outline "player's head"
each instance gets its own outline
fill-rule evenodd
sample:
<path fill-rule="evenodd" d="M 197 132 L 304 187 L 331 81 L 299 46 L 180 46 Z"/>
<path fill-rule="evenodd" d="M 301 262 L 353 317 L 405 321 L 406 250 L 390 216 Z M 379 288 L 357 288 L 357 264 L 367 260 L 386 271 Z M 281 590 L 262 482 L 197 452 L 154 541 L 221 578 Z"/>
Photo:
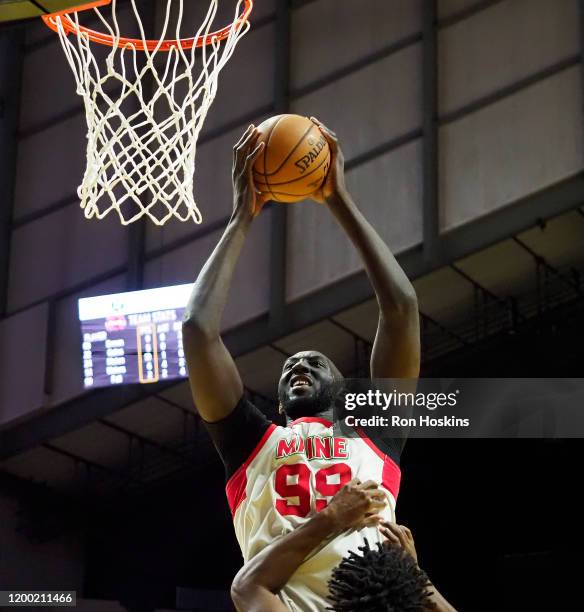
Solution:
<path fill-rule="evenodd" d="M 334 612 L 358 611 L 363 612 L 420 612 L 433 608 L 430 598 L 430 582 L 427 576 L 417 565 L 414 559 L 399 546 L 390 547 L 379 544 L 376 549 L 371 549 L 366 539 L 365 545 L 359 548 L 362 554 L 350 552 L 334 570 L 329 585 L 331 608 Z"/>
<path fill-rule="evenodd" d="M 311 416 L 332 406 L 336 391 L 336 383 L 342 381 L 343 377 L 333 362 L 322 353 L 312 350 L 297 353 L 286 360 L 283 367 L 278 387 L 278 395 L 280 404 L 288 416 L 293 419 L 303 416 Z"/>

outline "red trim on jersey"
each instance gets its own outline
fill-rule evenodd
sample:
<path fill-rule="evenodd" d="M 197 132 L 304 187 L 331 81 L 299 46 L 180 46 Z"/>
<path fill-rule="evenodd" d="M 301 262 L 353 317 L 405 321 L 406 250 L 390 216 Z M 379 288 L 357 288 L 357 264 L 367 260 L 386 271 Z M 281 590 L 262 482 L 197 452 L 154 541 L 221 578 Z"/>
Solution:
<path fill-rule="evenodd" d="M 384 463 L 382 473 L 382 483 L 385 488 L 390 491 L 396 500 L 399 493 L 401 478 L 401 471 L 398 465 L 387 455 L 380 450 L 365 434 L 361 428 L 355 430 L 359 436 Z"/>
<path fill-rule="evenodd" d="M 326 419 L 319 417 L 301 417 L 289 423 L 291 427 L 299 423 L 308 422 L 308 423 L 317 422 L 327 427 L 331 427 L 333 424 L 332 422 Z"/>
<path fill-rule="evenodd" d="M 260 451 L 271 435 L 277 426 L 275 424 L 271 424 L 266 431 L 252 452 L 246 460 L 229 479 L 226 485 L 226 494 L 233 517 L 238 507 L 246 498 L 247 476 L 247 468 Z"/>

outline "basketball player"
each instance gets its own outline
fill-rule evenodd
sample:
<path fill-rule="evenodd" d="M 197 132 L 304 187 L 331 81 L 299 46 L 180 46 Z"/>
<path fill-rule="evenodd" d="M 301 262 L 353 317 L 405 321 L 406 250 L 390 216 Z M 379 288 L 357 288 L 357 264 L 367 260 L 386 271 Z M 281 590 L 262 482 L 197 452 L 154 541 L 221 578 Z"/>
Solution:
<path fill-rule="evenodd" d="M 226 230 L 198 276 L 186 309 L 183 327 L 183 339 L 193 397 L 198 410 L 226 467 L 227 496 L 233 517 L 236 535 L 246 563 L 278 537 L 291 531 L 325 508 L 335 494 L 353 478 L 380 483 L 389 500 L 382 514 L 387 521 L 395 521 L 395 507 L 401 476 L 399 466 L 401 440 L 385 442 L 383 448 L 376 447 L 369 439 L 333 437 L 331 407 L 335 385 L 342 377 L 332 361 L 322 353 L 313 350 L 301 351 L 285 361 L 278 387 L 281 410 L 289 420 L 288 427 L 275 426 L 244 395 L 243 385 L 235 364 L 220 337 L 221 320 L 236 263 L 252 223 L 267 198 L 256 190 L 252 180 L 252 165 L 264 146 L 255 127 L 251 125 L 234 148 L 233 159 L 234 209 Z M 388 248 L 354 203 L 345 186 L 343 155 L 335 135 L 315 120 L 329 144 L 332 157 L 331 168 L 323 187 L 312 198 L 324 204 L 338 221 L 359 253 L 376 294 L 379 307 L 379 320 L 371 358 L 371 376 L 375 378 L 416 378 L 419 372 L 420 352 L 418 308 L 414 289 Z M 371 526 L 335 538 L 313 551 L 281 590 L 280 596 L 290 610 L 313 612 L 326 610 L 330 573 L 349 552 L 363 545 L 365 536 L 370 542 L 380 541 L 379 531 Z"/>
<path fill-rule="evenodd" d="M 385 543 L 372 550 L 367 542 L 360 549 L 361 555 L 351 552 L 333 572 L 333 577 L 329 584 L 331 609 L 338 612 L 360 610 L 372 612 L 424 612 L 428 610 L 439 612 L 457 612 L 438 591 L 419 567 L 413 537 L 409 528 L 396 524 L 383 522 L 377 512 L 383 508 L 383 499 L 377 486 L 371 481 L 362 484 L 356 479 L 346 485 L 323 511 L 315 515 L 295 530 L 272 543 L 245 565 L 234 579 L 231 590 L 232 599 L 239 612 L 285 612 L 286 608 L 275 594 L 279 592 L 309 553 L 323 541 L 348 529 L 358 529 L 377 524 L 386 538 Z"/>

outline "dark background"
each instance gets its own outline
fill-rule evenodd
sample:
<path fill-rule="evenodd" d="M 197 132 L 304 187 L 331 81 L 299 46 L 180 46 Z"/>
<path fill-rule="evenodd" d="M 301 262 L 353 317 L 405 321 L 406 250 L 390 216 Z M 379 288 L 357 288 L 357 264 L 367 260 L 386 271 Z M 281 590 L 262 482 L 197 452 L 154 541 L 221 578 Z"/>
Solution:
<path fill-rule="evenodd" d="M 575 584 L 569 578 L 582 522 L 574 512 L 574 487 L 578 487 L 581 461 L 580 440 L 410 440 L 402 456 L 402 484 L 397 507 L 398 520 L 413 530 L 421 565 L 444 595 L 461 611 L 524 610 L 564 610 Z M 120 600 L 131 610 L 153 610 L 155 605 L 174 606 L 175 586 L 227 590 L 241 562 L 224 493 L 222 467 L 218 460 L 208 470 L 205 478 L 178 482 L 93 519 L 88 527 L 86 596 Z M 551 321 L 527 334 L 502 335 L 497 342 L 476 351 L 450 356 L 449 363 L 431 368 L 433 377 L 463 371 L 465 376 L 504 377 L 532 375 L 578 376 L 584 354 L 581 336 L 583 316 Z"/>

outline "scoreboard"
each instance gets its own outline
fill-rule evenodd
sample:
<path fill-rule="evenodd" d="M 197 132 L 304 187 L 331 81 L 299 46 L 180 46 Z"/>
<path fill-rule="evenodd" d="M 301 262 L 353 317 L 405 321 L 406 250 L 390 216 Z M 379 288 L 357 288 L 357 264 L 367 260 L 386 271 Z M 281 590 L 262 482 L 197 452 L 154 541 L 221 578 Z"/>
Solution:
<path fill-rule="evenodd" d="M 79 299 L 78 305 L 79 319 L 81 324 L 84 388 L 100 387 L 128 383 L 152 383 L 162 380 L 187 377 L 186 365 L 182 342 L 182 318 L 193 284 L 175 286 Z"/>

